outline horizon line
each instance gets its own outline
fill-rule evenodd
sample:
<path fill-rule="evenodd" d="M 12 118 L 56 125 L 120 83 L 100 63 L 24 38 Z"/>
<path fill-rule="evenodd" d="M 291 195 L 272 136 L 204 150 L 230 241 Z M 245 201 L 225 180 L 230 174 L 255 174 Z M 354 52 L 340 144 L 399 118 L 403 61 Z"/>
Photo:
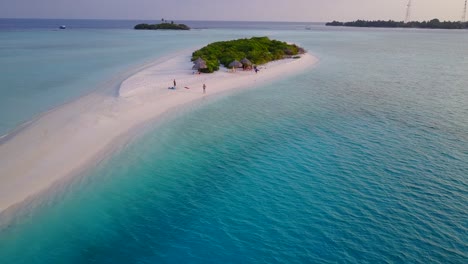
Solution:
<path fill-rule="evenodd" d="M 208 19 L 204 20 L 196 19 L 165 19 L 165 21 L 186 21 L 209 22 L 255 22 L 278 23 L 325 23 L 329 21 L 289 21 L 281 20 L 277 21 L 267 20 L 212 20 Z M 107 20 L 130 21 L 144 21 L 148 20 L 161 21 L 161 19 L 145 19 L 137 18 L 139 19 L 125 18 L 48 18 L 26 17 L 0 17 L 0 19 L 26 19 L 49 20 Z"/>
<path fill-rule="evenodd" d="M 269 23 L 325 23 L 335 21 L 342 22 L 336 19 L 325 21 L 293 21 L 279 20 L 275 21 L 271 20 L 215 20 L 217 19 L 212 20 L 208 19 L 204 20 L 196 19 L 165 19 L 165 21 L 183 21 L 206 22 L 246 22 Z M 43 20 L 98 20 L 107 21 L 111 20 L 118 21 L 149 21 L 147 20 L 156 21 L 162 21 L 159 19 L 149 19 L 117 18 L 48 18 L 26 17 L 0 17 L 0 19 L 11 19 L 24 20 L 28 19 Z M 351 22 L 359 20 L 370 21 L 388 21 L 390 20 L 398 22 L 399 21 L 405 21 L 402 19 L 398 20 L 392 19 L 365 19 L 359 18 L 352 20 L 342 20 L 345 22 Z M 420 20 L 415 20 L 411 22 L 428 21 L 435 19 L 439 19 L 440 21 L 459 22 L 461 20 L 442 20 L 436 17 L 435 18 Z"/>

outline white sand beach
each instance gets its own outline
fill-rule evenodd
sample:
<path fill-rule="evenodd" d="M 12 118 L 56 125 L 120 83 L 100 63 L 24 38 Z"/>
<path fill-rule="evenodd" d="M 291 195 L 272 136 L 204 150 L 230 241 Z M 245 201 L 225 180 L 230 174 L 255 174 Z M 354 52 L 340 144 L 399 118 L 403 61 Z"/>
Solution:
<path fill-rule="evenodd" d="M 74 175 L 95 164 L 115 145 L 119 143 L 119 139 L 130 134 L 136 127 L 192 102 L 237 89 L 251 88 L 276 79 L 293 75 L 314 65 L 318 60 L 310 54 L 305 54 L 299 59 L 288 59 L 277 61 L 261 66 L 258 75 L 253 71 L 238 71 L 234 73 L 222 69 L 214 74 L 193 74 L 190 53 L 186 52 L 168 58 L 138 72 L 121 83 L 118 96 L 107 95 L 97 91 L 54 109 L 38 117 L 23 128 L 13 134 L 6 137 L 0 144 L 0 212 L 7 208 L 47 189 L 56 181 Z M 174 78 L 177 82 L 177 88 L 173 90 L 168 89 Z M 204 82 L 207 86 L 205 95 L 202 89 Z"/>

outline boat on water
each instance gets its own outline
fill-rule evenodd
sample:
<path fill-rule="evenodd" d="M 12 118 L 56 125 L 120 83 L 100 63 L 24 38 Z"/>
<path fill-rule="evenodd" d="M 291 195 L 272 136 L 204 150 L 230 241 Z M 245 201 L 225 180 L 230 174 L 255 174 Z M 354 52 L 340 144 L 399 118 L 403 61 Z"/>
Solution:
<path fill-rule="evenodd" d="M 66 26 L 65 25 L 61 25 L 60 27 L 59 25 L 59 29 L 66 29 Z"/>

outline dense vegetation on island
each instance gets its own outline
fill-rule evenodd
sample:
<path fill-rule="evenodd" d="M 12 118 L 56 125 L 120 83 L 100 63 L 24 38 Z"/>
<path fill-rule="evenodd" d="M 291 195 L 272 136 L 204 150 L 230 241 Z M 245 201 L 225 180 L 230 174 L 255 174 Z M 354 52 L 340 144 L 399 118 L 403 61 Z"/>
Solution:
<path fill-rule="evenodd" d="M 203 59 L 206 63 L 207 68 L 199 71 L 210 73 L 219 70 L 220 64 L 226 67 L 235 60 L 239 61 L 246 58 L 256 65 L 263 64 L 272 61 L 290 57 L 296 56 L 305 52 L 305 50 L 297 45 L 275 40 L 271 40 L 267 37 L 253 37 L 249 39 L 241 39 L 228 41 L 214 42 L 192 53 L 192 62 L 199 58 Z"/>
<path fill-rule="evenodd" d="M 408 22 L 388 20 L 388 21 L 379 20 L 375 21 L 370 21 L 360 20 L 349 22 L 344 22 L 334 21 L 325 24 L 328 26 L 336 26 L 359 27 L 371 27 L 394 28 L 419 28 L 442 29 L 461 29 L 468 28 L 468 22 L 446 21 L 441 21 L 438 19 L 431 19 L 433 20 L 420 22 L 416 21 Z"/>
<path fill-rule="evenodd" d="M 134 29 L 139 30 L 162 30 L 160 29 L 167 30 L 191 30 L 189 29 L 191 28 L 184 24 L 175 24 L 172 20 L 170 23 L 166 21 L 163 20 L 162 23 L 158 24 L 147 24 L 143 23 L 141 24 L 137 24 L 134 28 Z"/>

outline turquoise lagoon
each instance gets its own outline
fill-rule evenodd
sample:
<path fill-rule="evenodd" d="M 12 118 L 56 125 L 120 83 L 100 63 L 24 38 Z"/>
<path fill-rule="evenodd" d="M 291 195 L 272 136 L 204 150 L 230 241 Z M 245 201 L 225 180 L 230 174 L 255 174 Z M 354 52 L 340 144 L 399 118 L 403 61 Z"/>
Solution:
<path fill-rule="evenodd" d="M 6 30 L 0 32 L 1 132 L 5 133 L 43 112 L 93 90 L 113 92 L 103 85 L 111 79 L 127 74 L 137 66 L 179 50 L 192 49 L 212 41 L 263 35 L 300 44 L 321 59 L 317 66 L 266 85 L 189 106 L 179 114 L 149 126 L 148 130 L 90 171 L 42 197 L 34 206 L 24 206 L 8 224 L 0 230 L 0 263 L 466 263 L 468 259 L 468 60 L 468 34 L 463 31 L 333 29 L 317 26 L 310 31 L 284 24 L 279 30 L 277 24 L 248 27 L 196 29 L 190 32 L 139 32 L 123 29 L 78 29 L 67 31 L 53 31 L 40 29 Z"/>

